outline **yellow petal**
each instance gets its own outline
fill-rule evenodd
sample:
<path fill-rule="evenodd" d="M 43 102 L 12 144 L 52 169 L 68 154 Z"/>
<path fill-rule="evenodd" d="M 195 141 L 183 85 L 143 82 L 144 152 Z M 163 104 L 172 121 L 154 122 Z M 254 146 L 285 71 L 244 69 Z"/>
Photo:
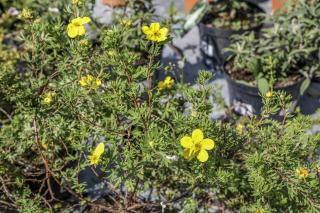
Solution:
<path fill-rule="evenodd" d="M 170 76 L 169 76 L 165 78 L 165 82 L 166 84 L 170 84 L 172 80 Z"/>
<path fill-rule="evenodd" d="M 92 75 L 88 75 L 86 76 L 87 82 L 88 83 L 90 83 L 91 84 L 94 78 Z"/>
<path fill-rule="evenodd" d="M 153 22 L 150 26 L 150 30 L 154 32 L 156 32 L 160 30 L 160 23 L 158 22 L 154 23 Z"/>
<path fill-rule="evenodd" d="M 80 81 L 79 82 L 82 87 L 83 85 L 83 87 L 88 85 L 87 82 L 87 78 L 86 77 L 82 77 Z"/>
<path fill-rule="evenodd" d="M 77 27 L 76 27 L 72 24 L 68 24 L 67 31 L 69 37 L 71 38 L 75 38 L 78 34 L 78 32 Z"/>
<path fill-rule="evenodd" d="M 95 83 L 98 88 L 101 84 L 101 80 L 100 79 L 96 79 Z"/>
<path fill-rule="evenodd" d="M 204 136 L 202 130 L 198 129 L 195 129 L 192 133 L 192 137 L 193 141 L 197 142 L 201 142 L 203 140 Z"/>
<path fill-rule="evenodd" d="M 89 160 L 91 165 L 98 165 L 98 163 L 100 158 L 101 157 L 96 155 L 92 154 L 94 155 L 89 156 Z"/>
<path fill-rule="evenodd" d="M 160 90 L 162 90 L 166 88 L 166 84 L 162 81 L 161 80 L 158 84 L 159 91 Z"/>
<path fill-rule="evenodd" d="M 80 17 L 78 17 L 74 19 L 71 21 L 72 24 L 77 25 L 81 25 L 81 22 L 82 18 Z"/>
<path fill-rule="evenodd" d="M 83 26 L 79 26 L 78 28 L 77 26 L 78 31 L 78 35 L 81 36 L 85 35 L 86 31 L 86 30 Z"/>
<path fill-rule="evenodd" d="M 103 154 L 104 152 L 104 146 L 105 148 L 104 143 L 99 143 L 95 150 L 94 149 L 93 155 L 99 156 Z"/>
<path fill-rule="evenodd" d="M 161 42 L 166 40 L 167 39 L 168 29 L 167 28 L 163 28 L 159 30 L 160 37 L 159 35 L 158 40 L 158 42 Z"/>
<path fill-rule="evenodd" d="M 192 154 L 193 153 L 191 149 L 185 149 L 183 155 L 185 159 L 189 160 L 193 157 Z"/>
<path fill-rule="evenodd" d="M 202 149 L 208 150 L 212 150 L 213 149 L 215 145 L 213 140 L 211 139 L 205 139 L 201 141 L 201 145 Z"/>
<path fill-rule="evenodd" d="M 193 146 L 193 142 L 191 137 L 186 136 L 182 138 L 181 137 L 180 144 L 183 146 L 181 147 L 187 148 L 191 148 Z"/>
<path fill-rule="evenodd" d="M 81 17 L 81 22 L 82 24 L 86 24 L 90 22 L 92 20 L 88 17 L 83 17 L 82 19 Z"/>
<path fill-rule="evenodd" d="M 197 156 L 197 159 L 201 162 L 206 162 L 207 161 L 209 156 L 208 155 L 207 151 L 203 149 L 201 150 L 200 151 Z"/>
<path fill-rule="evenodd" d="M 143 26 L 142 29 L 143 33 L 147 35 L 150 33 L 150 28 L 147 26 Z"/>
<path fill-rule="evenodd" d="M 161 35 L 166 36 L 167 36 L 169 30 L 167 29 L 169 28 L 164 27 L 159 30 L 159 31 Z"/>

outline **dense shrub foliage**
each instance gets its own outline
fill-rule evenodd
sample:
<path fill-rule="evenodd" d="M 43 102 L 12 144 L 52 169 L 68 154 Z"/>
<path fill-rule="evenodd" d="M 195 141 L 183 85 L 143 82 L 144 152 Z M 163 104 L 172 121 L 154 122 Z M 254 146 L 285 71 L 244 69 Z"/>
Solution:
<path fill-rule="evenodd" d="M 255 117 L 244 117 L 237 121 L 212 121 L 209 116 L 212 110 L 212 93 L 215 99 L 217 91 L 208 84 L 213 75 L 209 72 L 201 71 L 196 82 L 197 87 L 191 87 L 173 75 L 175 67 L 162 65 L 158 59 L 164 44 L 170 42 L 170 27 L 168 23 L 153 22 L 149 19 L 139 24 L 128 17 L 116 19 L 114 24 L 99 29 L 97 38 L 91 41 L 86 36 L 90 28 L 97 24 L 89 15 L 85 1 L 81 0 L 81 5 L 76 1 L 67 2 L 60 10 L 61 16 L 49 13 L 40 17 L 40 11 L 30 5 L 21 16 L 15 26 L 19 26 L 19 39 L 8 35 L 16 29 L 1 28 L 2 35 L 16 41 L 15 49 L 3 40 L 1 46 L 1 53 L 6 53 L 5 57 L 1 57 L 0 86 L 0 116 L 1 120 L 0 137 L 0 210 L 24 212 L 52 212 L 73 211 L 82 207 L 89 211 L 116 212 L 158 212 L 162 210 L 197 212 L 218 205 L 221 210 L 229 209 L 242 212 L 320 212 L 320 162 L 317 152 L 320 136 L 310 134 L 311 120 L 307 117 L 289 114 L 290 100 L 282 93 L 271 93 L 264 97 L 265 106 L 262 115 Z M 104 186 L 99 196 L 92 195 L 88 182 L 81 180 L 80 176 L 85 171 Z M 281 109 L 285 115 L 281 121 L 275 121 L 269 117 Z M 157 79 L 158 72 L 165 72 L 166 79 Z M 102 189 L 93 188 L 96 192 Z"/>

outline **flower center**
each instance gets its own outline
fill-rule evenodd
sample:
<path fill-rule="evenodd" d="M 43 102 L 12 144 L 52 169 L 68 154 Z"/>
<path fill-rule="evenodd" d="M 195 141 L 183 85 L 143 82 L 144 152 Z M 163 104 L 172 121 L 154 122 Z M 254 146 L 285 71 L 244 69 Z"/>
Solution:
<path fill-rule="evenodd" d="M 160 37 L 161 35 L 159 31 L 155 31 L 154 33 L 153 31 L 153 36 L 156 37 Z"/>
<path fill-rule="evenodd" d="M 76 22 L 75 21 L 74 26 L 79 27 L 82 25 L 80 22 Z"/>
<path fill-rule="evenodd" d="M 201 150 L 201 142 L 200 144 L 199 142 L 195 144 L 195 149 L 197 150 Z"/>
<path fill-rule="evenodd" d="M 98 156 L 97 155 L 93 155 L 92 157 L 92 161 L 97 161 L 98 160 Z"/>

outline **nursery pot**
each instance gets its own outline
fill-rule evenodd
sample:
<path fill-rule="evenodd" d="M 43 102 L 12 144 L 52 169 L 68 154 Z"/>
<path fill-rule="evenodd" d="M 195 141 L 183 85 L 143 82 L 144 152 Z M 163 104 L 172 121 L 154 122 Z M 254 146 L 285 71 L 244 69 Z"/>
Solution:
<path fill-rule="evenodd" d="M 113 7 L 121 7 L 126 5 L 127 4 L 126 0 L 101 0 L 102 2 L 102 4 L 107 5 Z"/>
<path fill-rule="evenodd" d="M 190 12 L 193 7 L 197 1 L 198 0 L 184 0 L 184 7 L 185 11 Z"/>
<path fill-rule="evenodd" d="M 313 81 L 312 81 L 310 86 L 307 92 L 307 94 L 314 98 L 320 98 L 320 79 L 313 79 Z"/>
<path fill-rule="evenodd" d="M 279 9 L 281 9 L 284 3 L 286 3 L 287 0 L 272 0 L 272 12 L 274 12 Z"/>
<path fill-rule="evenodd" d="M 235 103 L 240 102 L 241 104 L 250 105 L 252 108 L 254 114 L 259 114 L 263 105 L 259 90 L 257 86 L 252 86 L 248 84 L 243 83 L 237 80 L 232 79 L 230 75 L 225 71 L 224 74 L 227 84 L 229 92 L 230 103 L 231 105 Z M 288 94 L 291 95 L 293 100 L 297 100 L 300 94 L 300 87 L 304 79 L 302 78 L 290 85 L 282 87 L 274 88 L 274 91 L 284 91 Z"/>
<path fill-rule="evenodd" d="M 233 35 L 242 34 L 249 31 L 253 31 L 258 34 L 263 26 L 262 24 L 245 30 L 234 30 L 226 28 L 218 28 L 205 24 L 202 22 L 198 24 L 200 33 L 200 49 L 205 65 L 209 67 L 219 66 L 219 67 L 223 66 L 224 62 L 230 53 L 222 51 L 223 49 L 229 47 L 231 43 L 231 38 Z M 248 1 L 246 2 L 259 12 L 264 13 L 264 10 L 257 5 Z"/>

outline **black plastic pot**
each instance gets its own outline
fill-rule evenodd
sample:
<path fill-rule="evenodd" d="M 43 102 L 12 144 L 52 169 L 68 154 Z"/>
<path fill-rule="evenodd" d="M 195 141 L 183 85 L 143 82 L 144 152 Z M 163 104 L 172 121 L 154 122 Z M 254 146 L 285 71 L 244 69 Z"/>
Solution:
<path fill-rule="evenodd" d="M 231 43 L 231 38 L 233 35 L 244 34 L 242 33 L 253 31 L 259 34 L 263 24 L 255 27 L 244 30 L 235 30 L 224 28 L 215 28 L 207 25 L 201 22 L 198 25 L 200 33 L 200 50 L 203 57 L 204 63 L 206 66 L 211 67 L 217 66 L 221 67 L 224 63 L 225 59 L 231 54 L 222 50 L 229 47 Z M 258 11 L 262 13 L 266 12 L 256 4 L 249 1 L 246 2 Z"/>
<path fill-rule="evenodd" d="M 259 114 L 261 111 L 262 105 L 263 107 L 262 100 L 258 87 L 247 85 L 231 78 L 230 75 L 225 72 L 224 71 L 224 75 L 227 82 L 229 92 L 230 104 L 233 104 L 238 102 L 242 104 L 250 105 L 251 106 L 253 110 L 253 114 Z M 275 88 L 274 91 L 277 91 L 281 90 L 292 96 L 292 100 L 297 100 L 300 94 L 300 87 L 304 79 L 303 78 L 291 85 L 279 88 Z"/>

